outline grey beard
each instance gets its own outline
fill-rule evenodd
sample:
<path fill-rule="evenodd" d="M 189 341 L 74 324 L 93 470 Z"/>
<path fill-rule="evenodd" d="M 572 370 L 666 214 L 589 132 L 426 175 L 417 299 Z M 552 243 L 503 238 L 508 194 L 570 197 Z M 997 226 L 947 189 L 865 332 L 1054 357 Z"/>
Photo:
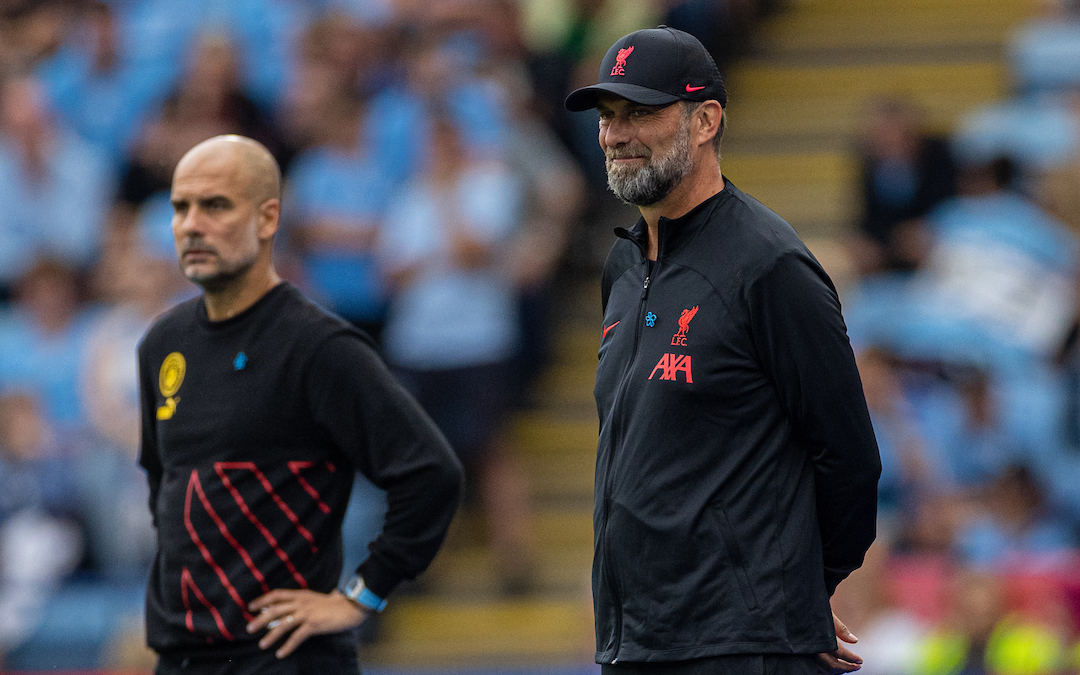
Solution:
<path fill-rule="evenodd" d="M 215 293 L 225 290 L 253 268 L 257 258 L 253 256 L 249 259 L 245 259 L 210 274 L 203 275 L 199 274 L 185 275 L 189 280 L 198 285 L 206 292 Z"/>
<path fill-rule="evenodd" d="M 648 206 L 656 203 L 667 196 L 693 168 L 693 159 L 689 149 L 689 125 L 682 125 L 677 133 L 672 146 L 667 154 L 657 159 L 651 158 L 647 165 L 638 169 L 626 167 L 614 167 L 609 159 L 607 163 L 608 187 L 624 203 L 636 206 Z"/>

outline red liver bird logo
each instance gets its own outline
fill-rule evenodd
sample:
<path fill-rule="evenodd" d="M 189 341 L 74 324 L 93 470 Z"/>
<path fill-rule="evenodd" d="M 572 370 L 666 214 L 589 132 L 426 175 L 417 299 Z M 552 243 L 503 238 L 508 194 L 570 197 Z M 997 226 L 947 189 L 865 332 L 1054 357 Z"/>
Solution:
<path fill-rule="evenodd" d="M 686 346 L 686 337 L 690 323 L 698 311 L 699 306 L 695 306 L 690 309 L 683 309 L 678 320 L 679 329 L 673 336 L 671 344 L 676 345 Z"/>
<path fill-rule="evenodd" d="M 633 52 L 634 48 L 633 46 L 629 46 L 618 51 L 616 58 L 616 62 L 611 71 L 610 76 L 625 76 L 625 67 L 628 56 Z"/>
<path fill-rule="evenodd" d="M 689 324 L 699 310 L 699 306 L 695 306 L 690 309 L 683 309 L 680 317 L 678 321 L 679 329 L 677 335 L 685 337 L 689 327 Z"/>

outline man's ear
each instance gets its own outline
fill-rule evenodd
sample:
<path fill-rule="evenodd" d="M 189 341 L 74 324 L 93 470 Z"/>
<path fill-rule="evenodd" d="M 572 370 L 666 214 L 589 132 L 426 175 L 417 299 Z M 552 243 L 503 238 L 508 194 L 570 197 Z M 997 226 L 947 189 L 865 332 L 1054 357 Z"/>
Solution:
<path fill-rule="evenodd" d="M 258 215 L 258 230 L 257 232 L 259 239 L 264 241 L 272 238 L 277 232 L 280 215 L 280 200 L 276 198 L 272 198 L 265 201 L 260 205 Z"/>
<path fill-rule="evenodd" d="M 695 140 L 697 145 L 711 143 L 713 138 L 720 132 L 720 125 L 723 113 L 723 109 L 720 105 L 718 101 L 710 100 L 702 103 L 696 112 L 695 117 L 698 121 L 697 136 Z"/>

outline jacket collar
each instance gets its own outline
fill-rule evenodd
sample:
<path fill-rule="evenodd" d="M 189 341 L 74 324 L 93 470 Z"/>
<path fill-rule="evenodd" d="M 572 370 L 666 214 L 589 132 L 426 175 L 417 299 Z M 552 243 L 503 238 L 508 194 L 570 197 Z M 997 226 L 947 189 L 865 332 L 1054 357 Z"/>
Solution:
<path fill-rule="evenodd" d="M 737 188 L 724 176 L 725 188 L 704 201 L 679 218 L 671 219 L 662 216 L 659 221 L 658 234 L 658 259 L 673 252 L 685 242 L 690 240 L 699 229 L 707 223 L 714 207 L 727 199 Z M 631 228 L 616 227 L 614 231 L 616 236 L 629 240 L 637 246 L 644 257 L 647 253 L 647 224 L 642 216 Z"/>

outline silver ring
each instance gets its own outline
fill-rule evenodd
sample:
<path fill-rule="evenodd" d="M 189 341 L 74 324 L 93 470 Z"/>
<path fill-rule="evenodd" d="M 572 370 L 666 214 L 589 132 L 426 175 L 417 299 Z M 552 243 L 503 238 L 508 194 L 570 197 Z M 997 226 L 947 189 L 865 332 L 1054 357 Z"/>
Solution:
<path fill-rule="evenodd" d="M 294 621 L 293 615 L 288 615 L 283 619 L 277 619 L 272 621 L 267 624 L 267 629 L 271 630 L 277 627 L 283 623 L 289 625 L 291 625 Z"/>

